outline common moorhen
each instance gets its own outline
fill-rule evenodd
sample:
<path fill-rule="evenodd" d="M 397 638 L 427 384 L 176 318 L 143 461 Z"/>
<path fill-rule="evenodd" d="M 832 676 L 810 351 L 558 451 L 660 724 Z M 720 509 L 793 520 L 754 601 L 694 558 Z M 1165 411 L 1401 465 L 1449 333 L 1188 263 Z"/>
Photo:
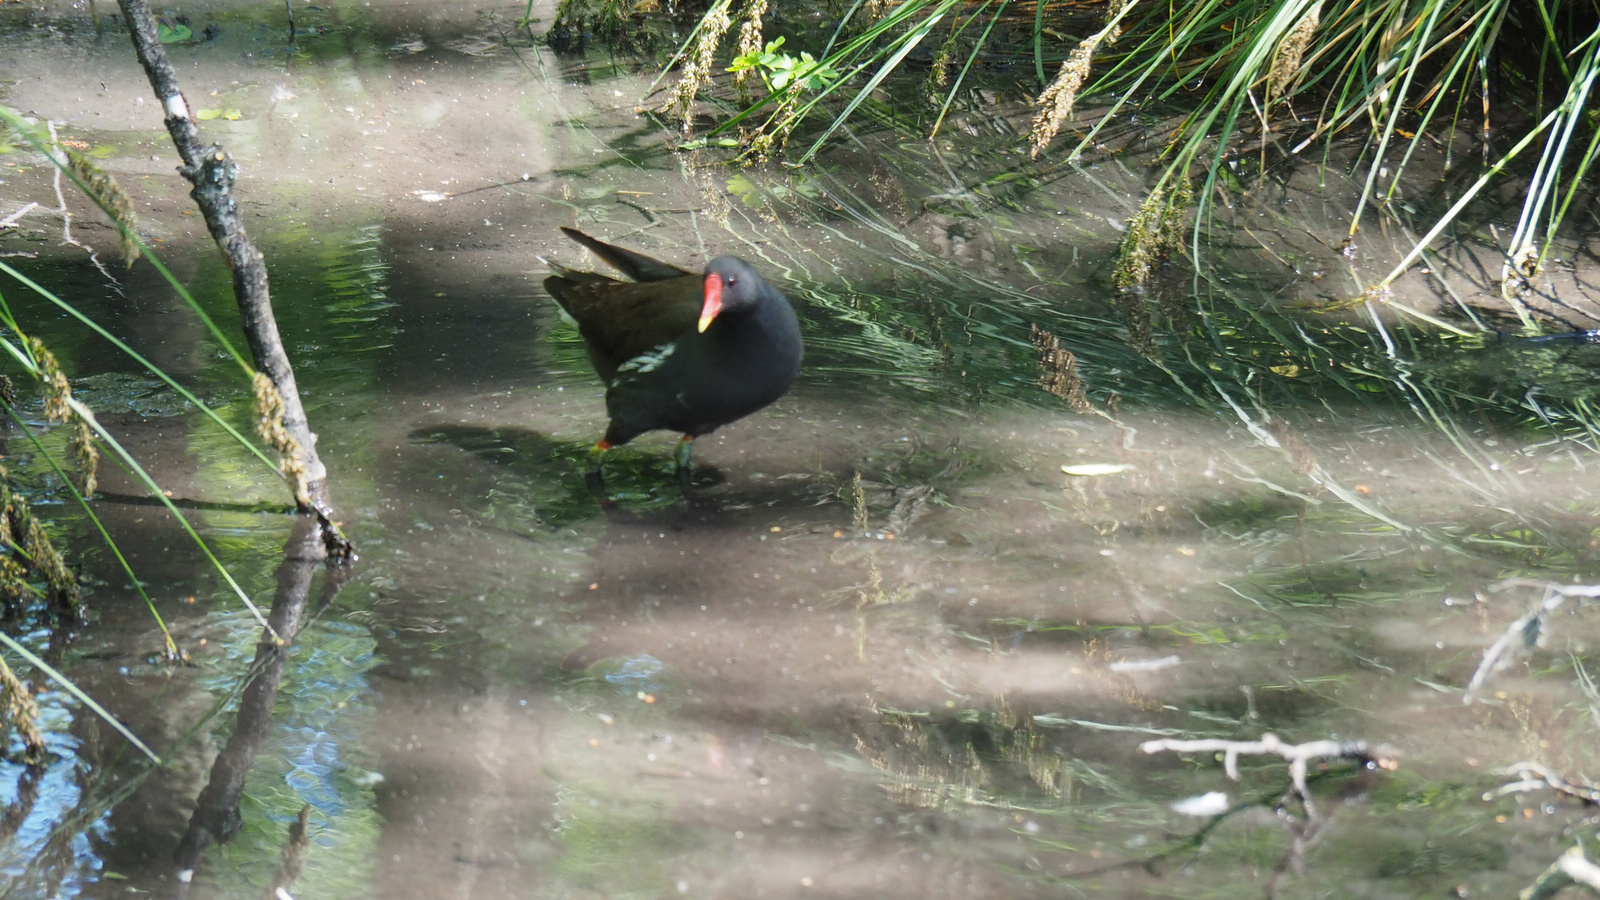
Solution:
<path fill-rule="evenodd" d="M 789 302 L 744 261 L 728 255 L 714 258 L 701 276 L 565 227 L 561 231 L 634 280 L 630 282 L 556 266 L 544 286 L 582 335 L 594 368 L 605 383 L 609 425 L 603 439 L 595 445 L 591 478 L 597 478 L 601 453 L 650 430 L 669 429 L 682 433 L 675 455 L 680 475 L 688 473 L 693 439 L 766 407 L 784 394 L 796 379 L 804 350 L 797 320 Z"/>

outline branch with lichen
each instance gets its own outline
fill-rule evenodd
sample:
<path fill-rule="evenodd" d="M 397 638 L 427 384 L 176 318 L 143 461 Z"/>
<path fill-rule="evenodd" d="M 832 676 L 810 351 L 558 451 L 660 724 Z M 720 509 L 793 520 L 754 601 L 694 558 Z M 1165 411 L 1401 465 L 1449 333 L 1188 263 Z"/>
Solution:
<path fill-rule="evenodd" d="M 164 123 L 184 163 L 178 172 L 195 187 L 191 192 L 211 235 L 229 264 L 241 320 L 257 369 L 271 380 L 284 409 L 277 418 L 299 448 L 292 458 L 293 491 L 300 511 L 315 515 L 323 527 L 324 545 L 331 561 L 353 560 L 353 548 L 334 522 L 327 471 L 316 450 L 317 434 L 312 431 L 296 384 L 293 369 L 279 333 L 270 301 L 269 279 L 264 257 L 246 232 L 234 188 L 239 170 L 231 157 L 219 144 L 203 145 L 198 121 L 181 89 L 176 72 L 166 55 L 148 0 L 119 0 L 134 48 L 165 114 Z"/>

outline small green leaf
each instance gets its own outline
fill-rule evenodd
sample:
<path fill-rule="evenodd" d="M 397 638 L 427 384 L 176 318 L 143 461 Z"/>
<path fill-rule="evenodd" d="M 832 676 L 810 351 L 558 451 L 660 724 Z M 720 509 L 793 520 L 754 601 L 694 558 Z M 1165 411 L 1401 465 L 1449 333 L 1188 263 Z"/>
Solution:
<path fill-rule="evenodd" d="M 797 85 L 804 90 L 817 90 L 840 77 L 838 72 L 831 67 L 819 61 L 808 52 L 802 51 L 798 58 L 786 53 L 779 52 L 786 39 L 783 35 L 767 43 L 763 51 L 746 53 L 736 57 L 727 72 L 744 72 L 754 69 L 761 74 L 769 89 L 776 93 Z"/>
<path fill-rule="evenodd" d="M 739 142 L 732 138 L 701 138 L 684 142 L 676 146 L 680 150 L 688 150 L 703 149 L 709 147 L 717 147 L 730 148 L 739 146 Z"/>
<path fill-rule="evenodd" d="M 158 38 L 161 43 L 177 43 L 186 41 L 192 38 L 192 30 L 187 26 L 177 22 L 158 21 Z"/>

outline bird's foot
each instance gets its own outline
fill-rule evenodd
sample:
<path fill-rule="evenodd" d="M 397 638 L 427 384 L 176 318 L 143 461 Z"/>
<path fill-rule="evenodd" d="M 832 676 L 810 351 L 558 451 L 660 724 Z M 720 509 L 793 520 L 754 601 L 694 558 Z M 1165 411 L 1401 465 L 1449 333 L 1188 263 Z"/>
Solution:
<path fill-rule="evenodd" d="M 590 491 L 604 497 L 605 485 L 602 467 L 602 462 L 606 453 L 612 447 L 607 441 L 601 440 L 590 450 L 589 463 L 585 478 L 586 484 Z"/>

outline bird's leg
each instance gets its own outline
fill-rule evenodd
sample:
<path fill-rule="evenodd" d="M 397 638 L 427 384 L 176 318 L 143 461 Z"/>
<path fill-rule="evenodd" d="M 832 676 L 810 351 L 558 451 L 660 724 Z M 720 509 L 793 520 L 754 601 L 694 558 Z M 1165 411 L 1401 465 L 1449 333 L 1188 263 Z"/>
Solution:
<path fill-rule="evenodd" d="M 611 449 L 611 444 L 605 440 L 601 440 L 592 447 L 589 458 L 589 466 L 586 476 L 586 484 L 592 491 L 603 492 L 605 487 L 602 469 L 602 461 L 607 451 Z"/>
<path fill-rule="evenodd" d="M 674 456 L 677 469 L 681 471 L 690 468 L 695 436 L 685 434 L 680 439 L 675 448 Z"/>
<path fill-rule="evenodd" d="M 680 439 L 676 446 L 674 455 L 677 473 L 680 479 L 686 483 L 690 482 L 692 472 L 691 461 L 695 438 L 691 435 L 685 434 Z"/>

